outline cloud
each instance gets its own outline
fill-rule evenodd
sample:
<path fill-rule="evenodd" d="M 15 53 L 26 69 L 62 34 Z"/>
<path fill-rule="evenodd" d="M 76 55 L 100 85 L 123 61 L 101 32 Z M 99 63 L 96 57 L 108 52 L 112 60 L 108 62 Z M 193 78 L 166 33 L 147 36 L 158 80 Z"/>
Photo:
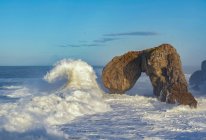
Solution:
<path fill-rule="evenodd" d="M 87 43 L 89 41 L 81 40 L 78 42 L 83 43 Z"/>
<path fill-rule="evenodd" d="M 92 41 L 94 42 L 99 43 L 104 43 L 109 42 L 120 39 L 121 38 L 104 38 L 96 40 Z"/>
<path fill-rule="evenodd" d="M 90 47 L 103 46 L 100 44 L 84 44 L 82 46 L 86 47 Z"/>
<path fill-rule="evenodd" d="M 104 34 L 104 36 L 151 36 L 158 35 L 158 33 L 154 32 L 145 32 L 141 31 L 143 32 L 139 31 L 135 31 L 137 32 L 130 32 L 116 33 Z"/>
<path fill-rule="evenodd" d="M 101 38 L 103 39 L 98 39 L 93 41 L 90 43 L 85 43 L 88 41 L 79 41 L 79 43 L 77 44 L 72 44 L 60 45 L 59 47 L 65 48 L 69 47 L 73 48 L 86 47 L 93 47 L 104 46 L 104 43 L 109 42 L 120 39 L 121 38 Z"/>
<path fill-rule="evenodd" d="M 65 45 L 60 45 L 59 47 L 65 48 L 69 47 L 73 48 L 86 47 L 91 47 L 102 46 L 99 44 L 69 44 Z"/>
<path fill-rule="evenodd" d="M 105 46 L 105 43 L 110 42 L 121 39 L 124 39 L 123 35 L 124 36 L 151 36 L 158 35 L 158 33 L 154 32 L 138 31 L 134 32 L 130 32 L 114 33 L 104 34 L 103 33 L 102 38 L 94 40 L 90 42 L 84 40 L 80 40 L 79 43 L 75 44 L 70 44 L 62 45 L 58 46 L 64 48 L 70 47 L 72 48 L 89 47 L 94 47 Z M 121 36 L 123 38 L 117 38 Z"/>
<path fill-rule="evenodd" d="M 80 45 L 68 44 L 66 45 L 60 45 L 59 47 L 65 48 L 68 47 L 82 47 Z"/>

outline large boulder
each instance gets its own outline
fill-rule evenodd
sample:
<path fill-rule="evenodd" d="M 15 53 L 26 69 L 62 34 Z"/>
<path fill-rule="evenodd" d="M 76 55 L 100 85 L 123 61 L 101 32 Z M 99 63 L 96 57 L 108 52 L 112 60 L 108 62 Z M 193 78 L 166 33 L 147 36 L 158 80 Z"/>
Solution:
<path fill-rule="evenodd" d="M 142 52 L 129 52 L 121 56 L 117 56 L 112 59 L 110 63 L 107 64 L 103 71 L 103 77 L 102 77 L 105 87 L 109 89 L 111 93 L 123 93 L 131 88 L 132 88 L 136 81 L 140 76 L 142 71 L 140 67 L 141 67 L 141 57 L 139 57 L 141 53 Z"/>
<path fill-rule="evenodd" d="M 184 105 L 189 105 L 192 107 L 197 107 L 197 102 L 192 95 L 188 90 L 188 86 L 183 72 L 181 63 L 180 58 L 178 54 L 175 49 L 171 45 L 167 44 L 163 44 L 158 47 L 153 48 L 140 51 L 132 51 L 125 54 L 121 56 L 114 57 L 104 68 L 102 74 L 102 79 L 105 87 L 109 89 L 110 93 L 123 93 L 133 87 L 135 83 L 141 75 L 141 72 L 145 72 L 150 78 L 153 88 L 154 95 L 162 102 L 183 104 Z"/>

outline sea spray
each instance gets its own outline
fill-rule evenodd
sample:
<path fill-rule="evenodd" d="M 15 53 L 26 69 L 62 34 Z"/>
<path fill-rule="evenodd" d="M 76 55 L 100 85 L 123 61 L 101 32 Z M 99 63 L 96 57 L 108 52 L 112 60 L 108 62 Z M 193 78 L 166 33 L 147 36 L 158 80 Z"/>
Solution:
<path fill-rule="evenodd" d="M 85 62 L 78 60 L 70 60 L 64 59 L 55 64 L 53 69 L 45 75 L 44 79 L 50 82 L 57 82 L 59 79 L 64 78 L 68 79 L 67 83 L 60 89 L 56 90 L 55 92 L 44 94 L 38 96 L 34 96 L 29 98 L 23 99 L 16 103 L 6 103 L 0 105 L 0 118 L 5 121 L 2 121 L 1 127 L 7 131 L 12 132 L 19 132 L 21 133 L 41 128 L 48 130 L 48 132 L 54 132 L 57 130 L 51 131 L 51 128 L 56 128 L 57 125 L 68 124 L 72 120 L 80 116 L 87 115 L 95 114 L 96 113 L 105 112 L 110 110 L 110 106 L 104 102 L 102 98 L 103 92 L 99 87 L 96 81 L 96 76 L 94 71 L 92 67 Z"/>
<path fill-rule="evenodd" d="M 63 59 L 55 64 L 53 69 L 48 73 L 44 77 L 45 80 L 51 83 L 56 81 L 59 79 L 64 78 L 68 79 L 68 83 L 65 85 L 64 89 L 91 89 L 93 88 L 98 89 L 102 94 L 102 91 L 100 90 L 96 81 L 96 75 L 92 67 L 85 62 L 78 60 L 74 61 L 70 59 L 69 60 L 65 59 Z"/>

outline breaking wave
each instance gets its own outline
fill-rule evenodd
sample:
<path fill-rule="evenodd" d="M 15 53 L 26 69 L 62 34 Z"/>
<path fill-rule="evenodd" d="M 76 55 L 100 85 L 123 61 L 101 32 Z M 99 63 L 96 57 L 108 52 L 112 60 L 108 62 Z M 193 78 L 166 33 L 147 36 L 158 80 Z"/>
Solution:
<path fill-rule="evenodd" d="M 57 82 L 61 79 L 67 79 L 66 84 L 59 89 L 50 93 L 43 93 L 37 96 L 30 96 L 26 98 L 22 98 L 20 101 L 13 103 L 8 103 L 0 104 L 0 122 L 2 131 L 19 133 L 23 133 L 37 129 L 42 129 L 49 133 L 56 134 L 56 133 L 60 134 L 58 127 L 60 125 L 67 124 L 71 121 L 80 116 L 87 115 L 109 111 L 111 109 L 109 105 L 105 103 L 102 98 L 103 92 L 99 87 L 96 81 L 96 76 L 94 71 L 92 67 L 85 62 L 78 60 L 70 60 L 64 59 L 55 64 L 53 69 L 44 76 L 44 79 L 50 83 Z M 33 95 L 37 94 L 27 93 Z M 31 93 L 32 91 L 27 90 Z"/>

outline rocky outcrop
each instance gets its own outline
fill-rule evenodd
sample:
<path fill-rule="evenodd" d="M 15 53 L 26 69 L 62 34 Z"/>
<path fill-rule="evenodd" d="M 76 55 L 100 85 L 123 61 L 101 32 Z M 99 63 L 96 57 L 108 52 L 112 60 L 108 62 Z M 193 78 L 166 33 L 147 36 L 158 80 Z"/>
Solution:
<path fill-rule="evenodd" d="M 206 84 L 206 60 L 204 60 L 201 65 L 201 70 L 198 70 L 193 73 L 190 78 L 189 81 L 190 84 L 194 90 L 199 90 L 199 86 L 204 85 L 202 84 Z"/>
<path fill-rule="evenodd" d="M 137 79 L 140 77 L 142 70 L 140 69 L 141 65 L 141 58 L 140 56 L 142 52 L 129 52 L 121 56 L 114 57 L 111 62 L 107 64 L 103 71 L 103 76 L 102 78 L 104 82 L 105 87 L 109 89 L 111 93 L 123 93 L 133 87 Z"/>
<path fill-rule="evenodd" d="M 121 56 L 114 57 L 104 68 L 102 74 L 102 79 L 105 87 L 109 89 L 110 93 L 119 93 L 121 94 L 133 87 L 135 83 L 141 75 L 142 72 L 145 72 L 150 78 L 153 87 L 153 91 L 160 101 L 170 103 L 176 103 L 186 105 L 193 107 L 197 107 L 197 102 L 192 95 L 188 90 L 188 86 L 182 69 L 180 58 L 178 54 L 175 49 L 170 44 L 164 44 L 157 47 L 141 51 L 132 51 L 125 54 Z"/>

